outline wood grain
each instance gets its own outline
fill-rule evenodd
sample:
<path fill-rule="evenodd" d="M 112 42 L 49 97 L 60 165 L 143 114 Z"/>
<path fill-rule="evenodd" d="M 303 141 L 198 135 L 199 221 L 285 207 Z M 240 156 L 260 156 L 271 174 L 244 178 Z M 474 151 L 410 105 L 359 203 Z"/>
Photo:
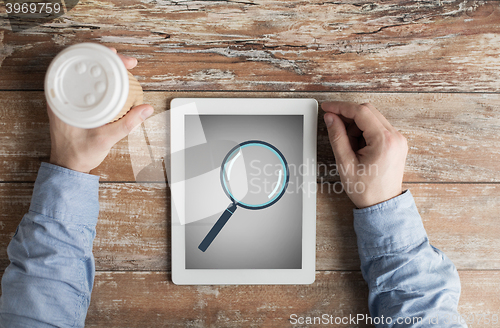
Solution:
<path fill-rule="evenodd" d="M 337 2 L 319 0 L 311 1 L 292 0 L 288 1 L 263 0 L 259 1 L 174 1 L 90 0 L 81 2 L 68 13 L 51 22 L 17 33 L 11 32 L 11 23 L 3 13 L 0 22 L 0 90 L 42 90 L 45 72 L 52 58 L 67 45 L 83 42 L 99 42 L 139 59 L 140 65 L 133 71 L 146 90 L 343 91 L 347 90 L 444 92 L 448 91 L 495 92 L 500 91 L 499 59 L 500 6 L 497 1 L 478 1 L 444 0 L 436 1 L 398 0 L 365 2 L 360 0 Z"/>
<path fill-rule="evenodd" d="M 103 183 L 100 188 L 100 213 L 94 247 L 96 266 L 97 270 L 170 270 L 170 200 L 168 192 L 161 184 L 141 184 Z M 496 210 L 500 203 L 500 185 L 466 184 L 410 184 L 404 186 L 410 188 L 420 212 L 431 243 L 443 251 L 460 270 L 500 270 L 500 219 Z M 356 237 L 352 223 L 352 204 L 345 194 L 338 194 L 324 186 L 323 192 L 319 184 L 317 212 L 316 270 L 359 270 L 359 261 L 356 243 Z M 0 270 L 4 269 L 8 263 L 6 248 L 23 215 L 28 210 L 33 184 L 5 183 L 0 185 L 0 201 L 3 209 L 0 215 Z"/>
<path fill-rule="evenodd" d="M 482 314 L 489 315 L 490 320 L 494 314 L 500 316 L 500 299 L 498 296 L 500 285 L 500 272 L 496 271 L 462 271 L 458 273 L 461 281 L 462 291 L 458 310 L 460 313 L 469 324 L 469 328 L 494 327 L 498 325 L 498 321 L 495 325 L 494 323 L 486 324 L 483 316 L 483 322 L 478 322 L 478 314 Z M 472 321 L 475 315 L 475 322 Z"/>
<path fill-rule="evenodd" d="M 92 298 L 86 322 L 86 327 L 201 327 L 205 328 L 268 327 L 318 327 L 322 325 L 290 325 L 290 314 L 306 317 L 313 317 L 327 314 L 336 317 L 355 316 L 359 314 L 368 314 L 367 303 L 367 287 L 359 272 L 328 272 L 317 272 L 315 284 L 309 285 L 285 286 L 176 286 L 171 283 L 169 274 L 162 272 L 97 272 Z M 483 271 L 461 271 L 462 293 L 459 305 L 459 311 L 465 319 L 472 319 L 471 314 L 476 314 L 476 322 L 469 321 L 469 328 L 475 328 L 495 326 L 477 322 L 478 314 L 488 314 L 491 320 L 493 314 L 499 314 L 500 302 L 498 295 L 500 291 L 500 276 L 499 272 Z M 355 327 L 374 327 L 369 325 L 361 324 Z M 333 327 L 354 327 L 340 324 Z"/>
<path fill-rule="evenodd" d="M 0 13 L 0 150 L 0 271 L 9 264 L 6 248 L 29 204 L 39 162 L 48 160 L 50 149 L 49 129 L 42 89 L 45 72 L 53 57 L 68 45 L 84 42 L 99 42 L 140 60 L 133 72 L 145 90 L 145 101 L 154 105 L 156 115 L 166 112 L 173 97 L 312 97 L 321 102 L 328 100 L 371 101 L 408 139 L 410 148 L 405 175 L 406 187 L 412 191 L 432 244 L 445 252 L 458 268 L 463 288 L 459 310 L 467 319 L 472 314 L 500 314 L 500 227 L 497 209 L 500 205 L 500 135 L 500 70 L 500 1 L 453 0 L 425 1 L 413 0 L 283 1 L 269 0 L 219 1 L 107 0 L 87 0 L 54 21 L 15 33 L 5 13 Z M 143 150 L 124 139 L 112 149 L 109 156 L 93 173 L 101 176 L 100 199 L 101 208 L 94 248 L 97 273 L 86 327 L 290 327 L 290 313 L 302 316 L 367 314 L 367 287 L 360 274 L 351 204 L 347 197 L 324 189 L 339 179 L 334 171 L 321 171 L 318 178 L 316 283 L 303 286 L 174 286 L 170 279 L 170 200 L 168 188 L 163 183 L 125 183 L 136 181 L 131 162 L 139 158 Z M 321 117 L 318 128 L 318 163 L 330 167 L 335 162 Z M 160 138 L 165 129 L 147 129 L 150 141 Z M 152 149 L 155 154 L 164 154 L 167 149 L 157 142 Z M 486 327 L 475 322 L 468 327 Z"/>
<path fill-rule="evenodd" d="M 310 316 L 317 316 L 326 313 L 336 316 L 344 316 L 356 313 L 368 314 L 367 303 L 367 287 L 359 272 L 324 272 L 316 274 L 316 282 L 312 285 L 280 286 L 176 286 L 171 283 L 169 274 L 162 272 L 97 272 L 92 299 L 86 322 L 86 327 L 212 327 L 216 328 L 231 327 L 290 327 L 289 320 L 291 314 Z"/>
<path fill-rule="evenodd" d="M 370 101 L 387 117 L 389 121 L 407 137 L 410 149 L 407 160 L 404 180 L 410 182 L 500 182 L 500 137 L 498 133 L 500 126 L 500 95 L 492 94 L 425 94 L 359 93 L 247 93 L 225 92 L 218 93 L 208 92 L 145 92 L 145 102 L 150 103 L 155 107 L 155 114 L 160 114 L 169 108 L 170 101 L 176 97 L 310 97 L 322 102 L 330 100 L 354 101 L 360 103 Z M 48 121 L 42 92 L 5 92 L 0 92 L 0 100 L 4 105 L 0 111 L 0 150 L 0 181 L 34 181 L 41 161 L 48 161 L 50 152 L 50 141 Z M 145 154 L 149 159 L 149 153 L 142 147 L 131 148 L 126 137 L 113 148 L 107 158 L 92 174 L 101 175 L 101 181 L 135 181 L 130 156 L 130 148 L 135 155 Z M 334 159 L 320 110 L 318 130 L 318 147 L 319 179 L 330 181 L 338 180 L 334 165 Z M 161 137 L 162 130 L 152 128 L 147 131 L 152 142 Z M 157 151 L 165 154 L 166 148 Z"/>

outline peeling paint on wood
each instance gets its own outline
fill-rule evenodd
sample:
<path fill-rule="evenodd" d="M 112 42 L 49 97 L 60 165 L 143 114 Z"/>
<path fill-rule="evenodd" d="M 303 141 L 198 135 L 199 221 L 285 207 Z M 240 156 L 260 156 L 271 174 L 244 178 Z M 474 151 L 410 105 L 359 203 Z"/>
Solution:
<path fill-rule="evenodd" d="M 500 82 L 500 2 L 467 0 L 411 1 L 396 0 L 367 2 L 363 0 L 333 1 L 301 1 L 247 0 L 241 1 L 83 0 L 70 12 L 49 23 L 14 34 L 5 15 L 0 20 L 0 134 L 0 271 L 8 265 L 6 247 L 23 215 L 28 210 L 33 184 L 40 162 L 47 161 L 50 148 L 48 124 L 42 90 L 45 72 L 52 58 L 65 47 L 79 42 L 100 42 L 139 59 L 139 66 L 132 71 L 146 91 L 145 101 L 154 105 L 156 114 L 164 113 L 173 97 L 312 97 L 321 102 L 328 100 L 370 101 L 407 137 L 410 147 L 405 174 L 405 187 L 411 189 L 432 244 L 445 252 L 457 266 L 461 277 L 462 293 L 459 310 L 463 314 L 498 314 L 500 286 L 499 174 Z M 324 313 L 340 316 L 367 312 L 367 288 L 360 274 L 355 235 L 352 225 L 352 204 L 347 197 L 323 190 L 319 192 L 317 208 L 316 283 L 304 286 L 174 286 L 170 278 L 170 202 L 168 189 L 163 184 L 122 182 L 134 182 L 128 143 L 126 138 L 115 146 L 106 160 L 93 173 L 101 176 L 100 198 L 101 208 L 94 248 L 97 273 L 86 327 L 289 327 L 289 315 L 317 316 Z M 318 160 L 320 164 L 334 164 L 324 125 L 320 117 L 318 129 Z M 335 174 L 322 174 L 317 181 L 331 183 L 339 180 Z M 157 128 L 150 136 L 164 132 Z M 132 155 L 137 155 L 138 149 L 131 147 Z M 364 91 L 343 93 L 331 91 Z"/>
<path fill-rule="evenodd" d="M 317 273 L 316 281 L 313 285 L 285 286 L 176 286 L 171 283 L 169 274 L 164 272 L 142 273 L 129 273 L 99 272 L 96 277 L 96 281 L 86 322 L 86 327 L 215 327 L 290 327 L 290 315 L 294 313 L 300 316 L 315 316 L 326 313 L 336 316 L 346 316 L 357 313 L 368 314 L 367 303 L 367 287 L 359 272 L 331 273 Z M 369 327 L 364 324 L 358 327 Z"/>
<path fill-rule="evenodd" d="M 104 43 L 139 59 L 139 65 L 134 71 L 146 90 L 192 90 L 343 91 L 347 90 L 396 91 L 435 91 L 500 92 L 500 76 L 498 72 L 500 45 L 500 4 L 496 1 L 404 1 L 400 0 L 364 2 L 298 1 L 145 1 L 92 0 L 80 3 L 68 13 L 53 21 L 20 33 L 11 33 L 8 18 L 0 18 L 0 27 L 3 33 L 0 75 L 0 89 L 41 89 L 46 68 L 53 57 L 65 46 L 86 41 Z M 216 78 L 202 74 L 208 69 L 226 72 L 235 78 Z"/>
<path fill-rule="evenodd" d="M 100 212 L 94 244 L 95 265 L 98 270 L 170 270 L 170 199 L 168 190 L 160 184 L 118 183 L 105 183 L 100 185 Z M 445 252 L 460 270 L 500 270 L 500 225 L 497 211 L 500 201 L 500 185 L 468 184 L 407 184 L 413 195 L 432 244 Z M 358 270 L 360 266 L 352 220 L 352 211 L 354 207 L 345 194 L 338 194 L 325 186 L 318 185 L 317 217 L 316 270 Z M 32 184 L 6 183 L 0 185 L 0 202 L 4 210 L 0 214 L 0 270 L 5 268 L 8 263 L 6 248 L 19 222 L 28 209 L 32 190 Z"/>
<path fill-rule="evenodd" d="M 309 97 L 317 99 L 320 103 L 329 100 L 343 100 L 361 103 L 371 101 L 408 140 L 410 149 L 407 160 L 404 180 L 410 182 L 500 182 L 500 133 L 500 94 L 454 94 L 366 93 L 321 93 L 213 92 L 145 92 L 145 102 L 150 103 L 155 107 L 155 115 L 168 110 L 171 99 L 178 97 Z M 2 91 L 0 95 L 0 100 L 4 105 L 0 110 L 0 146 L 2 150 L 0 157 L 0 181 L 34 181 L 41 161 L 48 161 L 50 150 L 49 131 L 43 92 L 15 92 Z M 93 173 L 101 176 L 101 181 L 135 181 L 131 163 L 127 138 L 115 145 L 106 159 Z M 318 129 L 318 157 L 320 180 L 334 181 L 338 180 L 333 164 L 335 163 L 320 109 Z M 226 74 L 218 72 L 209 71 L 205 74 Z M 148 131 L 152 134 L 157 134 L 162 131 Z M 138 149 L 136 155 L 142 150 Z"/>
<path fill-rule="evenodd" d="M 137 272 L 98 272 L 85 327 L 198 327 L 202 328 L 279 327 L 298 327 L 290 324 L 290 315 L 315 317 L 324 314 L 340 317 L 361 314 L 368 315 L 367 302 L 367 287 L 359 272 L 316 272 L 316 282 L 311 285 L 285 286 L 176 286 L 171 283 L 169 274 L 162 272 L 145 273 Z M 498 296 L 500 292 L 500 273 L 491 271 L 461 271 L 462 292 L 458 310 L 465 318 L 472 314 L 489 314 L 490 318 L 494 314 L 498 314 L 500 303 Z M 469 324 L 471 328 L 485 327 L 476 320 L 476 324 Z M 369 325 L 361 324 L 355 327 L 374 327 Z M 348 325 L 333 325 L 339 327 L 353 327 Z"/>

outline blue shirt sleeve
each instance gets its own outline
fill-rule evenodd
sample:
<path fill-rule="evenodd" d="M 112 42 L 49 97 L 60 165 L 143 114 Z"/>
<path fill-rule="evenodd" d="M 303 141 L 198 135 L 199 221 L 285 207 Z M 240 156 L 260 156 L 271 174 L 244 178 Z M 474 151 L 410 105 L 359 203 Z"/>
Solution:
<path fill-rule="evenodd" d="M 46 163 L 42 163 L 35 184 L 29 212 L 24 216 L 7 250 L 11 264 L 6 269 L 2 278 L 2 295 L 0 299 L 0 327 L 83 327 L 90 300 L 95 271 L 92 247 L 99 209 L 98 196 L 99 177 L 74 171 Z"/>
<path fill-rule="evenodd" d="M 457 311 L 461 287 L 458 273 L 454 265 L 448 257 L 430 244 L 411 193 L 407 190 L 399 196 L 385 202 L 367 208 L 354 210 L 354 226 L 357 236 L 359 254 L 361 261 L 361 270 L 369 288 L 369 311 L 375 323 L 384 318 L 384 324 L 378 324 L 377 327 L 467 327 Z"/>

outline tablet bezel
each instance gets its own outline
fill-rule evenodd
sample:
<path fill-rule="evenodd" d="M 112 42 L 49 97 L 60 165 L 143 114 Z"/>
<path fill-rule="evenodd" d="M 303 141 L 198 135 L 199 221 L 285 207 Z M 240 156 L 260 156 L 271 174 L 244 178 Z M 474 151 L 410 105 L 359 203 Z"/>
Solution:
<path fill-rule="evenodd" d="M 204 285 L 253 284 L 312 284 L 315 279 L 316 216 L 316 194 L 315 190 L 303 193 L 302 228 L 302 269 L 186 269 L 185 262 L 185 226 L 181 224 L 173 201 L 171 207 L 171 227 L 172 281 L 178 285 Z M 316 183 L 317 122 L 318 110 L 318 104 L 315 99 L 307 98 L 174 98 L 170 104 L 170 119 L 171 143 L 170 147 L 172 151 L 184 149 L 185 137 L 185 115 L 201 114 L 218 115 L 299 115 L 303 116 L 303 163 L 313 163 L 308 175 L 303 175 L 303 182 L 306 187 Z M 184 164 L 183 160 L 171 162 L 171 181 L 182 181 L 184 176 Z M 183 106 L 194 102 L 195 106 Z M 176 189 L 180 194 L 183 189 Z"/>

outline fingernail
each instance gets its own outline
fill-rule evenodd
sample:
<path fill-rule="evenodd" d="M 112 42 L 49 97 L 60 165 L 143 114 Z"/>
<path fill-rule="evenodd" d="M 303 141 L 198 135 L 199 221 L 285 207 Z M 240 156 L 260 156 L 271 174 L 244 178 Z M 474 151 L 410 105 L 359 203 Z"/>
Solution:
<path fill-rule="evenodd" d="M 327 127 L 328 129 L 333 123 L 333 116 L 329 114 L 325 114 L 324 116 L 324 120 Z"/>
<path fill-rule="evenodd" d="M 151 116 L 153 113 L 154 112 L 154 108 L 150 107 L 146 108 L 141 112 L 141 115 L 140 113 L 142 119 L 144 120 Z"/>
<path fill-rule="evenodd" d="M 138 60 L 137 62 L 137 58 L 130 56 L 122 54 L 121 56 L 126 59 L 135 61 L 135 64 L 137 64 Z"/>

